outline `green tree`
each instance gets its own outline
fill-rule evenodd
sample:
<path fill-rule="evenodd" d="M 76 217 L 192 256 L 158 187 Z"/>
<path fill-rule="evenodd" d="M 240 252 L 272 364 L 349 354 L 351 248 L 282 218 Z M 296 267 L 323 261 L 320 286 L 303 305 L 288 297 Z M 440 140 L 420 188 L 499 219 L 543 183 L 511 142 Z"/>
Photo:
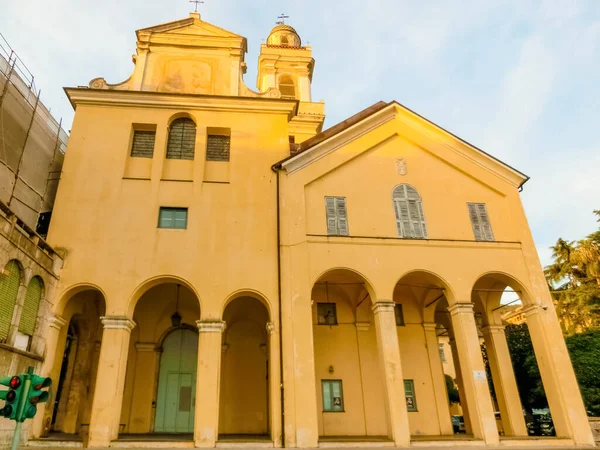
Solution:
<path fill-rule="evenodd" d="M 548 406 L 532 344 L 527 325 L 523 324 L 516 325 L 510 324 L 505 327 L 506 336 L 516 380 L 519 393 L 523 407 L 529 412 L 534 408 L 544 408 Z"/>
<path fill-rule="evenodd" d="M 458 389 L 453 378 L 449 375 L 445 373 L 445 379 L 448 396 L 449 403 L 450 405 L 460 403 L 460 398 Z"/>
<path fill-rule="evenodd" d="M 588 414 L 592 416 L 600 416 L 600 330 L 595 330 L 569 336 L 566 340 L 567 346 Z"/>
<path fill-rule="evenodd" d="M 545 271 L 546 277 L 552 291 L 556 309 L 564 333 L 568 335 L 600 327 L 600 229 L 585 238 L 578 241 L 569 241 L 559 238 L 556 245 L 552 247 L 554 263 L 546 267 Z M 594 211 L 600 223 L 600 209 Z"/>

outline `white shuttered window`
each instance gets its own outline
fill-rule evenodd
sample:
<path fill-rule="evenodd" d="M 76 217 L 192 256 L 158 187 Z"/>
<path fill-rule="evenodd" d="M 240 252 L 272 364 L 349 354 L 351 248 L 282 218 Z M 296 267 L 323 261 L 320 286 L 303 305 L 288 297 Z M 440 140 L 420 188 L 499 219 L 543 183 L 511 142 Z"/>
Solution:
<path fill-rule="evenodd" d="M 406 184 L 395 186 L 393 193 L 393 201 L 397 227 L 398 236 L 404 238 L 427 239 L 427 231 L 421 198 L 417 190 L 413 187 Z"/>
<path fill-rule="evenodd" d="M 485 203 L 467 203 L 471 222 L 475 238 L 478 241 L 494 241 L 494 237 L 490 223 L 489 217 Z"/>
<path fill-rule="evenodd" d="M 340 235 L 345 236 L 349 235 L 346 205 L 346 197 L 325 197 L 327 224 L 327 235 Z"/>

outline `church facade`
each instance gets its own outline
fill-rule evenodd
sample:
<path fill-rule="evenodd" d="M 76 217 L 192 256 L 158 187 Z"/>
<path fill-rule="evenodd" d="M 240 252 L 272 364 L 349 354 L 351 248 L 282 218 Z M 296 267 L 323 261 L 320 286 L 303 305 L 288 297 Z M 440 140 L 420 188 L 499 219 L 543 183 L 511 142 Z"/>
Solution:
<path fill-rule="evenodd" d="M 594 443 L 581 397 L 518 192 L 528 177 L 396 102 L 379 102 L 323 132 L 324 103 L 311 100 L 314 59 L 292 26 L 278 24 L 260 50 L 256 92 L 244 85 L 246 39 L 202 20 L 196 12 L 185 19 L 137 31 L 137 49 L 132 77 L 118 85 L 94 78 L 88 87 L 65 88 L 76 111 L 48 237 L 49 244 L 66 255 L 54 297 L 43 370 L 56 381 L 51 400 L 33 422 L 32 437 L 45 438 L 56 432 L 83 436 L 88 447 L 107 447 L 125 438 L 128 446 L 171 445 L 174 438 L 196 448 L 243 441 L 278 447 L 314 447 L 348 441 L 407 447 L 422 439 L 455 439 L 439 346 L 441 334 L 448 335 L 467 435 L 484 446 L 508 438 L 531 445 L 501 320 L 500 297 L 508 291 L 521 298 L 559 443 L 582 446 Z M 497 401 L 492 403 L 479 337 L 485 339 Z"/>

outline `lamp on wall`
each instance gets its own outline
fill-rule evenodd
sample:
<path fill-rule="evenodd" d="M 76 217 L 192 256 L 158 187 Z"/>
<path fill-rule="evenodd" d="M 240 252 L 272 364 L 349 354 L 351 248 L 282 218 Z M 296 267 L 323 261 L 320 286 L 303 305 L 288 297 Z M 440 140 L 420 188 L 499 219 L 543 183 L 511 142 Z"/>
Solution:
<path fill-rule="evenodd" d="M 171 317 L 172 326 L 175 327 L 179 327 L 181 324 L 182 317 L 181 316 L 178 312 L 179 296 L 180 286 L 181 285 L 177 284 L 176 291 L 176 310 L 174 314 Z"/>

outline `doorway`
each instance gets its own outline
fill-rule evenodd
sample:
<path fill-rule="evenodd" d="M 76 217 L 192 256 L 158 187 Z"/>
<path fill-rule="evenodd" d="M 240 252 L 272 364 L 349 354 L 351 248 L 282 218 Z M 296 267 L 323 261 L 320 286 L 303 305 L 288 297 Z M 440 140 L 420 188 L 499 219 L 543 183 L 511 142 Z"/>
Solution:
<path fill-rule="evenodd" d="M 198 335 L 194 330 L 180 328 L 171 332 L 165 339 L 162 346 L 163 350 L 160 361 L 157 398 L 156 415 L 154 431 L 162 433 L 192 433 L 194 428 L 196 381 L 198 346 Z"/>

